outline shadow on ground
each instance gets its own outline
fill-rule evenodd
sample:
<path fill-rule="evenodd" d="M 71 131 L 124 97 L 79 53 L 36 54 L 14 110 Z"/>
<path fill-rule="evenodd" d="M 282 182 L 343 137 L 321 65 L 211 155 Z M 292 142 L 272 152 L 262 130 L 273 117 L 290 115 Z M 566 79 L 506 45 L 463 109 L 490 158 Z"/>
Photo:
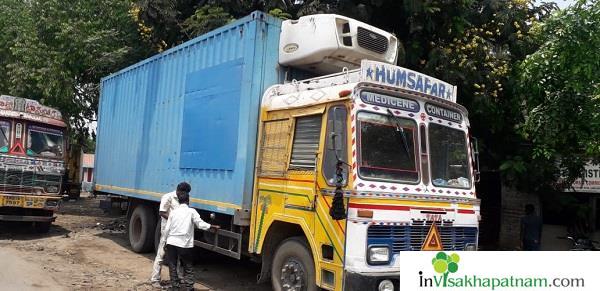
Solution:
<path fill-rule="evenodd" d="M 12 239 L 19 240 L 33 240 L 57 236 L 68 236 L 70 231 L 58 225 L 52 225 L 48 233 L 38 233 L 31 222 L 18 222 L 0 221 L 0 240 Z"/>
<path fill-rule="evenodd" d="M 270 284 L 256 284 L 256 278 L 260 271 L 260 265 L 247 259 L 237 260 L 196 247 L 194 260 L 195 274 L 195 281 L 213 290 L 237 291 L 238 290 L 271 290 Z M 130 247 L 126 232 L 120 233 L 104 233 L 106 232 L 95 235 L 102 238 L 111 240 L 129 251 L 133 252 Z M 154 260 L 155 252 L 150 253 L 140 254 L 151 260 Z M 150 265 L 148 271 L 150 274 Z"/>

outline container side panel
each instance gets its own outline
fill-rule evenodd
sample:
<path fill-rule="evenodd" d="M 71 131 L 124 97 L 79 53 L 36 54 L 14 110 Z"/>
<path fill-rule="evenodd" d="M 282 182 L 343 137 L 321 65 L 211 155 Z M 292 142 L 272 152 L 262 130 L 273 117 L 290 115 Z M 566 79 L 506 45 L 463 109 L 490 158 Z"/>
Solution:
<path fill-rule="evenodd" d="M 106 192 L 158 201 L 161 194 L 173 190 L 180 181 L 187 181 L 192 185 L 191 204 L 195 207 L 229 214 L 248 205 L 251 198 L 256 137 L 260 99 L 266 88 L 279 80 L 277 65 L 277 54 L 265 51 L 277 49 L 280 27 L 280 21 L 259 13 L 249 16 L 130 67 L 103 79 L 99 113 L 96 176 L 97 189 Z M 206 152 L 201 160 L 186 156 L 186 152 L 191 149 L 190 153 L 198 149 Z M 224 88 L 219 94 L 203 92 L 217 87 Z M 217 68 L 231 68 L 227 77 L 216 77 L 226 71 Z M 218 135 L 220 127 L 230 134 L 226 136 Z"/>
<path fill-rule="evenodd" d="M 230 84 L 240 84 L 243 64 L 242 58 L 237 60 L 187 74 L 186 89 L 184 101 L 183 125 L 180 164 L 180 168 L 189 169 L 211 169 L 232 171 L 236 161 L 240 96 L 240 87 Z"/>

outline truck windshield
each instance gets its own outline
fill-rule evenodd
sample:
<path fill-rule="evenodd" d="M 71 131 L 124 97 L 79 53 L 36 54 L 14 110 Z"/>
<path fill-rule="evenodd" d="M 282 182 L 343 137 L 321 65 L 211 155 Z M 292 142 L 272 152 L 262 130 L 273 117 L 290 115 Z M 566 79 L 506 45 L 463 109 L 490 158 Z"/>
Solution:
<path fill-rule="evenodd" d="M 469 162 L 467 148 L 466 132 L 440 125 L 431 123 L 429 126 L 429 140 L 431 164 L 431 169 L 432 181 L 435 186 L 443 187 L 464 188 L 469 188 L 471 183 L 469 168 Z"/>
<path fill-rule="evenodd" d="M 9 150 L 9 144 L 10 136 L 9 138 L 10 130 L 10 123 L 6 121 L 0 121 L 0 153 L 7 153 Z"/>
<path fill-rule="evenodd" d="M 36 126 L 29 126 L 28 129 L 27 155 L 32 156 L 59 158 L 63 156 L 63 135 L 62 131 L 54 129 Z"/>
<path fill-rule="evenodd" d="M 401 118 L 396 118 L 392 121 L 389 116 L 365 112 L 359 112 L 358 117 L 359 138 L 360 142 L 359 174 L 363 179 L 393 181 L 417 182 L 419 178 L 418 171 L 416 167 L 415 138 L 415 134 L 416 124 L 413 120 Z M 398 129 L 400 126 L 404 133 L 404 139 Z M 405 139 L 407 144 L 403 144 Z"/>

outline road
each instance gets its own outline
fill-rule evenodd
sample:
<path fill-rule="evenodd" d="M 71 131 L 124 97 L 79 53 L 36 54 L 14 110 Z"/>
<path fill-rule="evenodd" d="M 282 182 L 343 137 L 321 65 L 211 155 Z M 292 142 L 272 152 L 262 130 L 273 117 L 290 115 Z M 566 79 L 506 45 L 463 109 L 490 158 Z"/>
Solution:
<path fill-rule="evenodd" d="M 2 263 L 0 270 L 0 286 L 9 290 L 155 290 L 148 282 L 151 271 L 154 254 L 137 254 L 130 250 L 124 226 L 125 218 L 121 215 L 108 215 L 98 208 L 99 200 L 88 197 L 83 197 L 77 201 L 64 202 L 49 233 L 45 234 L 36 234 L 29 225 L 21 223 L 0 223 L 0 256 Z M 195 266 L 196 288 L 200 290 L 270 290 L 270 285 L 256 285 L 256 276 L 260 269 L 259 265 L 249 261 L 239 261 L 218 255 L 198 255 Z M 164 280 L 169 279 L 166 266 L 162 274 Z"/>

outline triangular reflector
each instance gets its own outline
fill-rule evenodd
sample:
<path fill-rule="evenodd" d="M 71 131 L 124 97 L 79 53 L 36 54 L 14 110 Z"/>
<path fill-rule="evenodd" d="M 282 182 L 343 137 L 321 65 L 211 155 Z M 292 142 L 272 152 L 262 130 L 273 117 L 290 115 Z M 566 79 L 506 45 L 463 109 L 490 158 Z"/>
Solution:
<path fill-rule="evenodd" d="M 9 152 L 15 154 L 21 154 L 25 155 L 25 153 L 24 149 L 21 144 L 22 143 L 16 143 L 10 150 Z"/>
<path fill-rule="evenodd" d="M 443 247 L 439 231 L 435 222 L 431 224 L 431 226 L 429 231 L 423 244 L 421 250 L 426 251 L 438 251 L 443 250 Z"/>

